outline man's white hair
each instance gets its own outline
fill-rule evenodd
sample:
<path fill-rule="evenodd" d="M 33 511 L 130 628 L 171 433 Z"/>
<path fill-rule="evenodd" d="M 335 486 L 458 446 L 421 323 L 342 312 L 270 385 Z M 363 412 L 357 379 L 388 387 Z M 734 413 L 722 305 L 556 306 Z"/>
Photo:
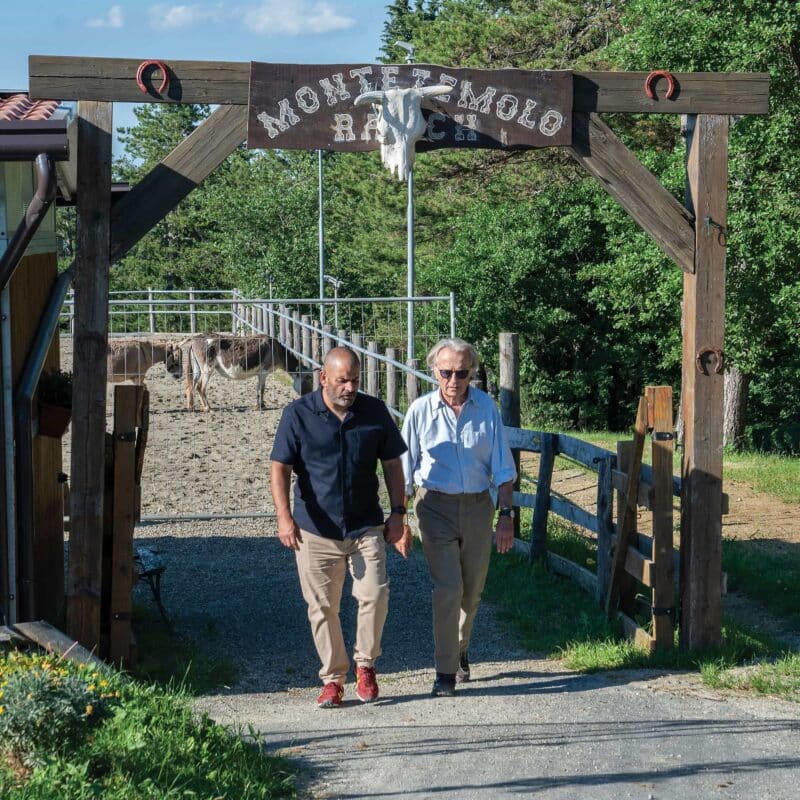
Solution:
<path fill-rule="evenodd" d="M 479 364 L 479 358 L 476 349 L 470 344 L 464 340 L 457 337 L 443 338 L 435 344 L 428 354 L 426 360 L 429 369 L 434 369 L 440 352 L 445 349 L 451 350 L 455 353 L 468 353 L 470 357 L 470 370 L 474 373 Z"/>

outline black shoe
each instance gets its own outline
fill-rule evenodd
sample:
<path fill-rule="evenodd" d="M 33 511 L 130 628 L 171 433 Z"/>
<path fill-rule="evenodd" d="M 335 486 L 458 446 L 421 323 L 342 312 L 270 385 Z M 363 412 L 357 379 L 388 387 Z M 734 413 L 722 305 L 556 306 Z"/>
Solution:
<path fill-rule="evenodd" d="M 451 697 L 455 696 L 455 686 L 456 680 L 455 675 L 451 674 L 437 673 L 431 692 L 431 697 Z"/>
<path fill-rule="evenodd" d="M 470 681 L 470 667 L 466 650 L 460 656 L 460 660 L 459 667 L 455 675 L 455 679 L 457 683 L 464 683 Z"/>

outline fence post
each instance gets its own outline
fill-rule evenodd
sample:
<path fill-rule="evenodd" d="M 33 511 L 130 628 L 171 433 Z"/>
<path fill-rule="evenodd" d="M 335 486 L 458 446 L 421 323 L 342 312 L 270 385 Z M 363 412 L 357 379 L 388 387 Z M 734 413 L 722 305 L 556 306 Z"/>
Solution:
<path fill-rule="evenodd" d="M 292 333 L 292 347 L 298 356 L 302 353 L 302 338 L 300 324 L 300 313 L 298 310 L 294 310 L 291 315 L 292 319 L 291 325 Z"/>
<path fill-rule="evenodd" d="M 337 334 L 338 338 L 342 341 L 337 342 L 337 346 L 342 346 L 348 344 L 347 337 L 347 331 L 344 329 L 338 329 Z"/>
<path fill-rule="evenodd" d="M 520 388 L 519 365 L 519 335 L 515 333 L 504 332 L 499 334 L 499 356 L 500 408 L 502 421 L 505 426 L 520 427 Z M 520 484 L 520 451 L 515 448 L 512 452 L 517 473 L 517 477 L 514 483 L 514 489 L 519 492 Z M 515 539 L 520 537 L 520 530 L 519 507 L 515 507 L 514 530 Z"/>
<path fill-rule="evenodd" d="M 374 397 L 378 397 L 380 380 L 378 359 L 372 356 L 367 356 L 367 392 Z M 370 353 L 378 353 L 378 347 L 377 342 L 369 341 L 367 348 Z"/>
<path fill-rule="evenodd" d="M 597 509 L 598 532 L 597 547 L 597 589 L 596 598 L 599 605 L 604 608 L 610 578 L 611 564 L 611 554 L 613 530 L 613 493 L 612 472 L 616 465 L 616 458 L 610 455 L 598 460 Z"/>
<path fill-rule="evenodd" d="M 386 405 L 391 408 L 398 409 L 398 370 L 394 363 L 389 363 L 397 360 L 398 353 L 396 348 L 389 347 L 385 349 L 385 354 L 388 360 L 385 365 L 386 367 Z"/>
<path fill-rule="evenodd" d="M 323 362 L 332 345 L 331 337 L 332 335 L 332 325 L 326 324 L 322 327 L 323 333 L 321 348 L 321 361 Z"/>
<path fill-rule="evenodd" d="M 231 292 L 231 333 L 235 335 L 236 329 L 236 298 L 238 293 L 238 289 L 233 288 Z"/>
<path fill-rule="evenodd" d="M 196 316 L 196 310 L 194 288 L 189 288 L 189 300 L 190 322 L 190 331 L 193 336 L 197 331 Z"/>
<path fill-rule="evenodd" d="M 633 613 L 635 596 L 637 585 L 636 580 L 623 569 L 620 574 L 619 601 L 620 608 L 627 613 Z M 629 483 L 631 479 L 631 464 L 634 453 L 634 442 L 629 440 L 617 441 L 617 459 L 618 469 L 626 475 Z M 619 546 L 619 535 L 622 530 L 627 506 L 627 494 L 623 491 L 616 491 L 617 504 L 616 542 L 615 549 Z M 637 525 L 636 514 L 632 514 L 630 534 L 632 541 L 636 541 Z M 611 570 L 613 566 L 613 557 L 609 569 L 609 585 L 611 578 Z M 608 591 L 605 598 L 608 602 Z"/>
<path fill-rule="evenodd" d="M 154 334 L 156 329 L 155 322 L 155 315 L 153 303 L 153 292 L 152 288 L 148 287 L 149 315 L 149 325 L 150 333 Z"/>
<path fill-rule="evenodd" d="M 356 348 L 363 348 L 363 335 L 360 333 L 352 333 L 351 338 L 352 345 Z M 356 350 L 359 360 L 362 365 L 362 369 L 364 366 L 364 361 L 363 354 Z"/>
<path fill-rule="evenodd" d="M 652 459 L 654 496 L 652 516 L 653 524 L 653 535 L 652 558 L 655 563 L 655 583 L 652 593 L 652 609 L 653 633 L 657 650 L 671 649 L 673 644 L 673 627 L 676 619 L 674 593 L 673 534 L 673 496 L 672 492 L 673 446 L 672 389 L 668 386 L 657 386 L 646 389 L 653 431 L 652 436 Z"/>
<path fill-rule="evenodd" d="M 420 396 L 420 379 L 412 372 L 406 372 L 406 390 L 408 407 Z M 407 359 L 406 364 L 410 370 L 417 371 L 419 368 L 419 359 Z"/>
<path fill-rule="evenodd" d="M 311 321 L 310 316 L 306 314 L 301 317 L 302 326 L 301 331 L 303 361 L 306 366 L 310 365 L 311 354 L 311 336 L 312 334 L 310 326 Z"/>
<path fill-rule="evenodd" d="M 312 333 L 311 346 L 311 360 L 317 364 L 322 364 L 322 353 L 321 330 L 319 320 L 314 320 L 314 329 Z M 320 367 L 314 365 L 313 372 L 313 387 L 315 391 L 319 386 L 319 379 Z"/>
<path fill-rule="evenodd" d="M 281 344 L 285 346 L 289 344 L 288 310 L 284 304 L 279 304 L 279 310 L 280 314 L 279 319 L 279 336 Z"/>
<path fill-rule="evenodd" d="M 532 563 L 546 556 L 547 546 L 547 529 L 550 500 L 551 483 L 556 449 L 557 434 L 543 433 L 541 440 L 540 462 L 535 497 L 535 503 L 532 524 L 530 559 Z"/>

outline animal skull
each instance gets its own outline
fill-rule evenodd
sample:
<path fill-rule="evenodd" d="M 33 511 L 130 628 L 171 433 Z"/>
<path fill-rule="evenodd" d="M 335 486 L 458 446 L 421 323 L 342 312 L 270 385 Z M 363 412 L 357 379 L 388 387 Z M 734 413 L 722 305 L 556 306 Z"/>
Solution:
<path fill-rule="evenodd" d="M 381 160 L 399 180 L 405 181 L 413 165 L 415 154 L 415 145 L 425 132 L 426 124 L 421 108 L 422 99 L 429 97 L 450 94 L 453 86 L 441 85 L 425 87 L 397 88 L 367 92 L 360 95 L 353 101 L 356 106 L 371 103 L 377 114 L 377 139 L 380 144 Z"/>

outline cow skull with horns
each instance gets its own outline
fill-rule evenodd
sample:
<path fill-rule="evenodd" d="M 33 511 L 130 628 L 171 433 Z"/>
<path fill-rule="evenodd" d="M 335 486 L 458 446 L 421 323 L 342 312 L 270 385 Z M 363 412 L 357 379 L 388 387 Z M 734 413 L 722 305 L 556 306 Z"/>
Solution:
<path fill-rule="evenodd" d="M 425 86 L 427 87 L 394 88 L 366 92 L 358 96 L 353 103 L 356 107 L 370 102 L 377 113 L 377 140 L 380 144 L 381 160 L 399 180 L 405 181 L 413 165 L 415 154 L 415 145 L 425 132 L 426 124 L 421 107 L 422 100 L 429 97 L 450 94 L 453 90 L 452 86 L 445 85 Z"/>

